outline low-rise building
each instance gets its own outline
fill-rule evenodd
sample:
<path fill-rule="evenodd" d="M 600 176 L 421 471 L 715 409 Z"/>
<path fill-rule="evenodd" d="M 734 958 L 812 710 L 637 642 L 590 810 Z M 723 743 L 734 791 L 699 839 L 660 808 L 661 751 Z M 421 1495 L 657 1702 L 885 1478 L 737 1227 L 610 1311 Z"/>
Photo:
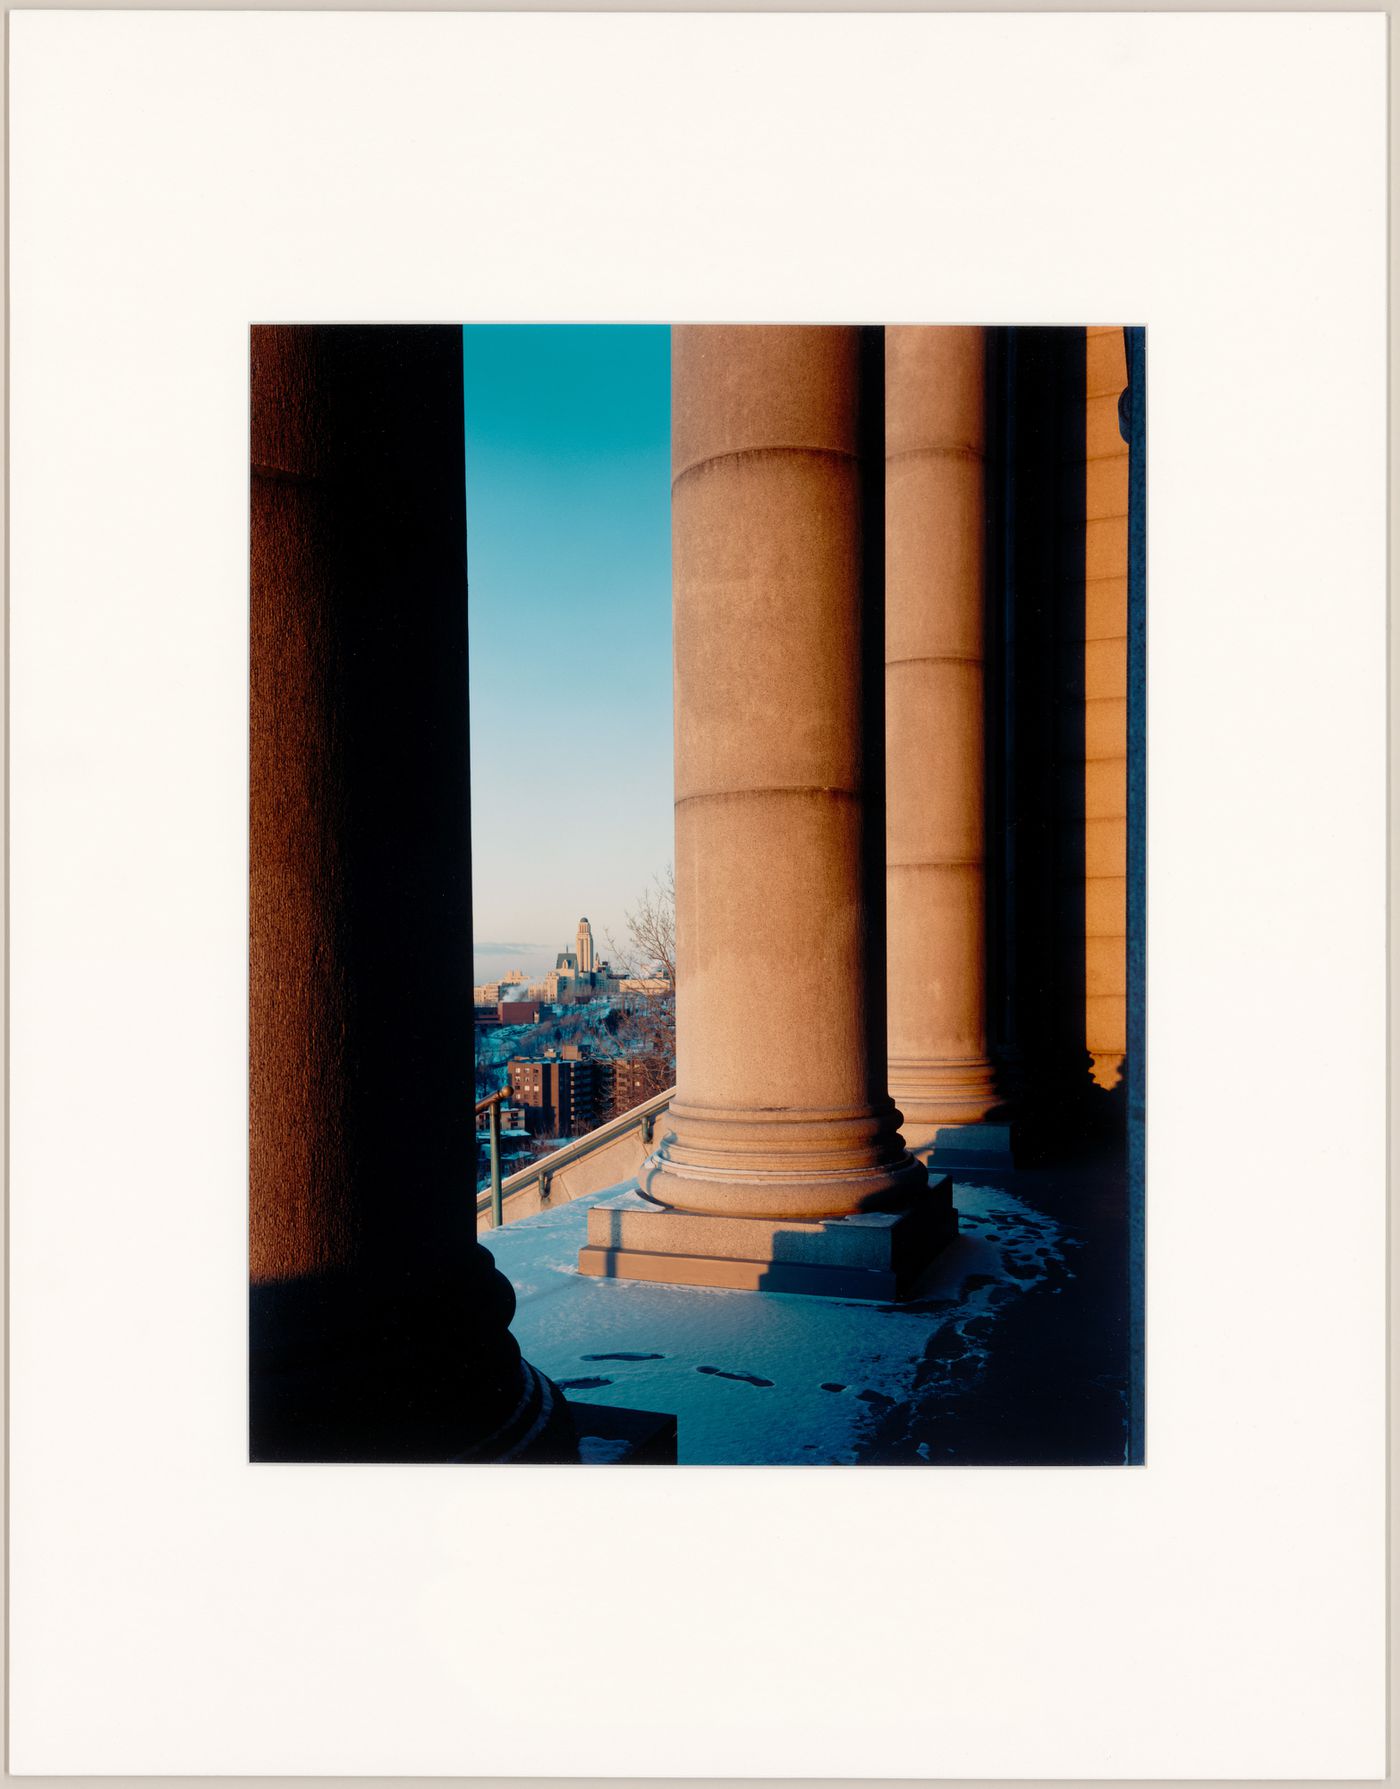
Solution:
<path fill-rule="evenodd" d="M 538 1000 L 519 999 L 502 999 L 497 1006 L 496 1015 L 497 1020 L 501 1025 L 532 1024 L 539 1022 L 540 1004 Z"/>
<path fill-rule="evenodd" d="M 534 1134 L 567 1137 L 582 1135 L 594 1126 L 597 1103 L 597 1063 L 582 1057 L 577 1046 L 566 1046 L 565 1053 L 512 1058 L 507 1069 L 507 1079 L 513 1101 L 524 1109 L 526 1127 Z"/>
<path fill-rule="evenodd" d="M 598 1110 L 601 1115 L 611 1115 L 625 1112 L 663 1090 L 667 1083 L 664 1079 L 658 1082 L 651 1064 L 641 1057 L 624 1056 L 600 1059 L 597 1064 L 598 1078 Z"/>
<path fill-rule="evenodd" d="M 671 991 L 671 984 L 664 977 L 634 977 L 624 978 L 617 982 L 617 991 L 625 993 L 639 993 L 649 995 L 663 995 Z"/>

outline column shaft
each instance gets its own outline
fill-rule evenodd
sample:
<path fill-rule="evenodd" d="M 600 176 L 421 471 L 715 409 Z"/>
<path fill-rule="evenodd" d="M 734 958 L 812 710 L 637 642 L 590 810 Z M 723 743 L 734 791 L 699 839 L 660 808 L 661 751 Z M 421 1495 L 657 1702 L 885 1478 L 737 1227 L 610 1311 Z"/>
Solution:
<path fill-rule="evenodd" d="M 996 1101 L 987 1049 L 984 887 L 984 724 L 985 340 L 978 328 L 899 327 L 886 330 L 886 677 L 888 958 L 890 1087 L 911 1143 L 929 1142 L 941 1126 L 978 1121 Z"/>
<path fill-rule="evenodd" d="M 1118 429 L 1118 402 L 1128 379 L 1122 329 L 1106 327 L 1087 330 L 1085 511 L 1086 525 L 1084 680 L 1085 688 L 1085 1025 L 1094 1081 L 1107 1090 L 1119 1084 L 1126 1047 L 1126 906 L 1128 543 L 1128 446 Z"/>
<path fill-rule="evenodd" d="M 673 330 L 673 551 L 675 592 L 678 1092 L 654 1197 L 689 1210 L 783 1216 L 840 1214 L 909 1192 L 921 1177 L 906 1155 L 885 1084 L 878 588 L 870 589 L 881 539 L 867 512 L 871 426 L 878 428 L 879 382 L 867 333 L 849 328 L 701 327 Z"/>

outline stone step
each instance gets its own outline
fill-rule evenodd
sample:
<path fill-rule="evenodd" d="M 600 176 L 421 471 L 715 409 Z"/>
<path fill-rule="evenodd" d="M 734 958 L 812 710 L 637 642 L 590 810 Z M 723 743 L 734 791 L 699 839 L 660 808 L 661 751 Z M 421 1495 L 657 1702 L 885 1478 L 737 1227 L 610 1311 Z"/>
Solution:
<path fill-rule="evenodd" d="M 565 1399 L 578 1440 L 582 1464 L 677 1464 L 677 1417 L 671 1414 Z"/>

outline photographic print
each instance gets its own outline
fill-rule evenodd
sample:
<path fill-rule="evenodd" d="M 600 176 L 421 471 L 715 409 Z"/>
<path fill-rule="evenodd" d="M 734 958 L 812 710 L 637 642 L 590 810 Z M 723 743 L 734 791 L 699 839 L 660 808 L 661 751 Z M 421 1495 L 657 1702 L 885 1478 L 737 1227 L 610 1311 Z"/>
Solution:
<path fill-rule="evenodd" d="M 186 12 L 19 10 L 10 22 L 9 1767 L 20 1776 L 966 1780 L 1353 1780 L 1385 1771 L 1386 819 L 1386 22 L 1366 14 Z M 599 1718 L 601 1676 L 640 1654 L 647 1682 L 624 1720 Z M 1345 1052 L 1347 1103 L 1313 1154 L 1324 1046 Z"/>
<path fill-rule="evenodd" d="M 1144 332 L 1130 327 L 745 326 L 264 326 L 252 330 L 251 939 L 251 1453 L 254 1459 L 769 1464 L 1119 1464 L 1141 1460 L 1142 615 Z"/>

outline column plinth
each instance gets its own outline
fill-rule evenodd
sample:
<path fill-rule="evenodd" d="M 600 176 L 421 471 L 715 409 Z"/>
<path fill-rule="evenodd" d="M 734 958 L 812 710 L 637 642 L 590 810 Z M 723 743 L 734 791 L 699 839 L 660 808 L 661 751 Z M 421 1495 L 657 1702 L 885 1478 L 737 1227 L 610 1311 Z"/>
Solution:
<path fill-rule="evenodd" d="M 906 1151 L 885 1079 L 881 614 L 879 335 L 853 328 L 683 327 L 672 330 L 674 635 L 676 714 L 677 1095 L 668 1115 L 673 1129 L 642 1171 L 654 1219 L 647 1235 L 659 1256 L 664 1211 L 683 1214 L 692 1243 L 708 1219 L 828 1223 L 927 1202 L 951 1223 L 946 1187 L 929 1193 L 925 1171 Z M 627 1271 L 585 1251 L 587 1271 Z M 590 1250 L 609 1253 L 590 1230 Z"/>
<path fill-rule="evenodd" d="M 889 1078 L 911 1147 L 934 1145 L 936 1162 L 952 1128 L 983 1124 L 997 1097 L 986 1037 L 984 842 L 984 332 L 976 328 L 901 327 L 886 330 L 886 688 Z M 975 1139 L 985 1154 L 989 1137 Z"/>

